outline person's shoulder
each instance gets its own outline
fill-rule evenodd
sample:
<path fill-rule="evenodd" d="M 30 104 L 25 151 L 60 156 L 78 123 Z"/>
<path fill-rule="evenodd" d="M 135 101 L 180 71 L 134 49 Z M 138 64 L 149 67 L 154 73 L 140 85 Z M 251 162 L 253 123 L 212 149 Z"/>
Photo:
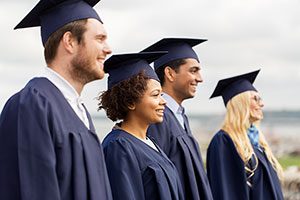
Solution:
<path fill-rule="evenodd" d="M 136 157 L 139 153 L 140 148 L 140 145 L 137 145 L 136 141 L 132 138 L 133 136 L 130 137 L 130 135 L 124 131 L 119 129 L 114 129 L 106 136 L 102 143 L 103 149 L 106 159 L 111 160 L 123 158 L 132 158 Z"/>
<path fill-rule="evenodd" d="M 102 145 L 104 149 L 108 147 L 109 146 L 121 145 L 125 145 L 127 146 L 130 141 L 127 136 L 127 133 L 120 129 L 113 129 L 112 131 L 108 133 L 106 137 L 104 139 L 102 143 Z"/>
<path fill-rule="evenodd" d="M 44 94 L 48 91 L 50 91 L 46 89 L 48 88 L 42 87 L 50 83 L 48 82 L 46 78 L 33 78 L 19 91 L 13 95 L 9 98 L 6 104 L 9 105 L 20 104 L 20 105 L 29 103 L 30 104 L 34 103 L 37 99 L 41 99 L 41 98 L 46 100 L 45 96 Z"/>
<path fill-rule="evenodd" d="M 218 131 L 213 137 L 210 143 L 210 147 L 213 146 L 217 146 L 221 147 L 219 146 L 233 145 L 233 144 L 232 140 L 228 134 L 228 133 L 221 129 L 221 130 Z"/>
<path fill-rule="evenodd" d="M 43 78 L 34 78 L 30 80 L 21 90 L 17 92 L 13 95 L 12 95 L 10 99 L 13 99 L 21 95 L 29 92 L 30 91 L 35 89 L 36 90 L 40 90 L 40 87 L 44 81 L 44 80 L 41 79 Z"/>
<path fill-rule="evenodd" d="M 216 133 L 214 136 L 214 138 L 219 139 L 227 139 L 229 136 L 227 132 L 221 129 L 217 132 Z"/>
<path fill-rule="evenodd" d="M 40 77 L 36 77 L 36 78 L 31 79 L 19 92 L 14 95 L 15 96 L 21 95 L 19 96 L 38 95 L 47 96 L 47 94 L 51 94 L 51 91 L 56 88 L 55 87 L 47 78 Z"/>
<path fill-rule="evenodd" d="M 30 113 L 33 117 L 41 116 L 36 113 L 44 114 L 48 113 L 46 112 L 49 107 L 49 102 L 48 97 L 43 94 L 45 93 L 49 93 L 49 89 L 48 91 L 44 88 L 39 87 L 42 86 L 40 85 L 46 84 L 47 79 L 43 78 L 33 78 L 18 92 L 9 98 L 6 103 L 3 109 L 3 116 L 7 117 L 13 115 L 10 113 L 20 113 L 28 115 L 28 117 Z M 16 114 L 15 117 L 17 117 Z"/>
<path fill-rule="evenodd" d="M 45 103 L 51 99 L 51 97 L 55 95 L 58 90 L 54 86 L 47 78 L 38 77 L 30 80 L 23 89 L 19 92 L 20 98 L 20 104 L 25 103 L 29 101 L 36 102 L 36 101 L 40 101 Z"/>
<path fill-rule="evenodd" d="M 171 110 L 168 106 L 165 106 L 164 113 L 164 120 L 166 118 L 168 120 L 174 116 Z"/>
<path fill-rule="evenodd" d="M 41 77 L 36 77 L 32 79 L 31 79 L 24 88 L 26 90 L 33 90 L 37 92 L 44 93 L 42 94 L 47 94 L 49 90 L 51 90 L 55 88 L 55 87 L 47 78 Z"/>

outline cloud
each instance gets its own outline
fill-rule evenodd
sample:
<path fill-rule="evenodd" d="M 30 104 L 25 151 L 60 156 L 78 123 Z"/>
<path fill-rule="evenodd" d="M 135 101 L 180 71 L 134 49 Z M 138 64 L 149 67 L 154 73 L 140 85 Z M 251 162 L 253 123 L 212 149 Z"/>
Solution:
<path fill-rule="evenodd" d="M 174 0 L 162 0 L 142 1 L 138 0 L 120 1 L 102 0 L 95 7 L 102 19 L 109 35 L 108 41 L 115 53 L 136 52 L 164 37 L 186 37 L 207 38 L 208 41 L 195 47 L 201 61 L 204 83 L 199 85 L 197 95 L 194 99 L 189 100 L 184 103 L 187 107 L 187 111 L 199 113 L 224 112 L 222 100 L 217 98 L 209 101 L 209 97 L 219 79 L 247 72 L 261 68 L 261 72 L 255 83 L 264 99 L 266 109 L 300 109 L 300 96 L 295 93 L 299 90 L 300 80 L 300 59 L 299 55 L 300 49 L 300 28 L 299 13 L 300 1 L 296 0 L 230 0 L 226 1 L 216 0 L 207 1 L 191 0 L 184 1 Z M 18 2 L 14 0 L 0 3 L 0 10 L 1 16 L 0 27 L 1 35 L 0 42 L 2 46 L 0 50 L 0 109 L 9 96 L 24 86 L 28 79 L 38 73 L 44 66 L 43 51 L 38 28 L 19 30 L 13 31 L 12 29 L 38 1 L 32 0 Z M 88 84 L 85 88 L 83 95 L 88 108 L 94 113 L 97 109 L 97 101 L 93 99 L 100 91 L 106 88 L 106 79 Z"/>

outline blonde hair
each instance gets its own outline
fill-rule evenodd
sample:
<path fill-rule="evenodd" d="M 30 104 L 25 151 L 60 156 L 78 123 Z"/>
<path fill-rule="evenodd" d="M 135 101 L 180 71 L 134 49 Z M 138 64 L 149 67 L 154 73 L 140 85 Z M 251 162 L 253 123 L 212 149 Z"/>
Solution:
<path fill-rule="evenodd" d="M 235 96 L 230 100 L 228 101 L 227 106 L 227 110 L 223 124 L 222 129 L 229 135 L 233 142 L 236 148 L 238 153 L 245 164 L 246 165 L 249 161 L 254 153 L 253 149 L 247 134 L 247 130 L 251 125 L 249 120 L 251 115 L 250 107 L 251 95 L 251 91 L 246 91 Z M 268 160 L 272 165 L 281 181 L 283 180 L 283 170 L 281 166 L 278 161 L 273 154 L 264 136 L 259 128 L 259 122 L 256 122 L 255 125 L 259 131 L 259 145 L 263 148 Z"/>

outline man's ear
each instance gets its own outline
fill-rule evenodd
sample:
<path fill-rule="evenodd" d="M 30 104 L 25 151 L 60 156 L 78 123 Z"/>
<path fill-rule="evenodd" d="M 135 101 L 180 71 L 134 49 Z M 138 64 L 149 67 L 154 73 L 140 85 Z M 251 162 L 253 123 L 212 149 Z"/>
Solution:
<path fill-rule="evenodd" d="M 166 67 L 165 67 L 164 71 L 165 77 L 169 82 L 173 82 L 175 79 L 175 74 L 176 74 L 175 70 L 168 66 Z"/>
<path fill-rule="evenodd" d="M 65 48 L 67 52 L 71 53 L 71 54 L 75 52 L 75 48 L 77 44 L 78 46 L 76 38 L 74 38 L 73 34 L 69 31 L 68 31 L 64 33 L 62 37 L 61 42 L 62 43 L 64 48 Z"/>

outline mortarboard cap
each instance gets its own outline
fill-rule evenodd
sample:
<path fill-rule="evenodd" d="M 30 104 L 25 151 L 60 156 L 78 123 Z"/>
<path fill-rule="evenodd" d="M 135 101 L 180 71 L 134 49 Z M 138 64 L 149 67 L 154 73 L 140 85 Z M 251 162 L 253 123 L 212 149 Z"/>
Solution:
<path fill-rule="evenodd" d="M 112 88 L 113 86 L 138 74 L 143 71 L 148 78 L 153 79 L 159 81 L 159 79 L 157 75 L 153 69 L 149 64 L 161 56 L 166 54 L 168 52 L 164 51 L 159 51 L 161 52 L 146 52 L 127 54 L 123 54 L 113 55 L 108 59 L 105 61 L 104 66 L 104 71 L 109 74 L 108 81 L 108 89 Z"/>
<path fill-rule="evenodd" d="M 40 0 L 37 4 L 22 20 L 14 29 L 17 29 L 31 27 L 41 26 L 41 34 L 43 45 L 45 44 L 51 34 L 66 24 L 74 21 L 82 19 L 93 18 L 98 20 L 102 23 L 101 19 L 96 12 L 92 7 L 97 4 L 101 0 Z"/>
<path fill-rule="evenodd" d="M 169 62 L 172 61 L 179 59 L 193 58 L 197 60 L 199 63 L 199 59 L 196 53 L 193 49 L 192 47 L 208 40 L 204 39 L 200 39 L 184 38 L 164 38 L 143 50 L 142 51 L 142 52 L 161 51 L 168 51 L 168 54 L 165 55 L 154 61 L 154 66 L 155 70 Z"/>
<path fill-rule="evenodd" d="M 252 84 L 255 80 L 260 70 L 256 70 L 256 71 L 228 78 L 218 81 L 217 85 L 213 93 L 210 98 L 213 98 L 218 96 L 222 96 L 225 106 L 226 106 L 229 100 L 235 96 L 243 92 L 248 91 L 257 91 Z"/>

